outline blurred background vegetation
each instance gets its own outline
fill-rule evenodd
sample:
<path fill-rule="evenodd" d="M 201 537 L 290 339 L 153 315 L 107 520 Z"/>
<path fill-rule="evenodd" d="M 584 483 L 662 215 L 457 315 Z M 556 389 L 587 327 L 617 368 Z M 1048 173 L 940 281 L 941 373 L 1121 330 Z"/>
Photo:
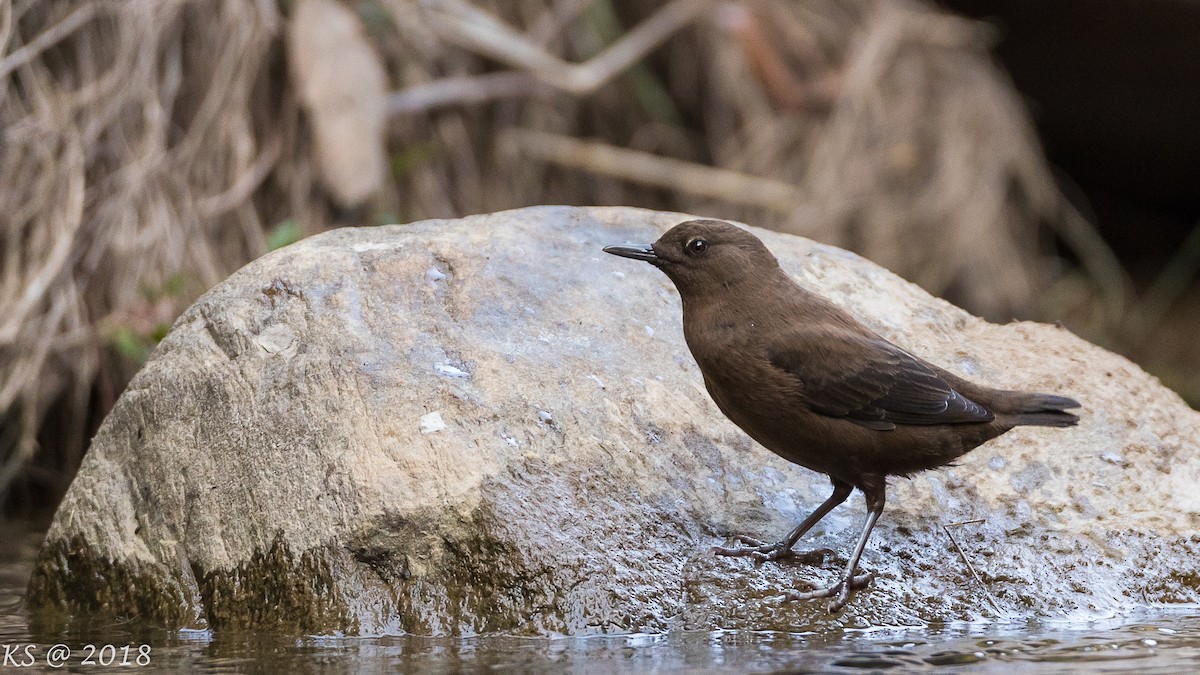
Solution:
<path fill-rule="evenodd" d="M 1062 322 L 1086 338 L 1132 357 L 1196 405 L 1200 402 L 1200 292 L 1200 161 L 1200 5 L 1164 1 L 950 0 L 941 6 L 896 0 L 0 0 L 0 409 L 0 495 L 7 509 L 30 510 L 57 503 L 102 417 L 184 307 L 228 274 L 259 255 L 330 227 L 406 222 L 540 204 L 620 204 L 730 218 L 848 247 L 992 321 L 1028 318 Z"/>

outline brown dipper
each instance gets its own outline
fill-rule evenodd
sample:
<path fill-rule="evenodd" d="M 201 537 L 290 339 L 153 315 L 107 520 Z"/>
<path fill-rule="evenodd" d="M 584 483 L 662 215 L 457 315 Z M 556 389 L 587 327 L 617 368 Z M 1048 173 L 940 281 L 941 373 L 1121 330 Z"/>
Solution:
<path fill-rule="evenodd" d="M 886 478 L 892 475 L 904 476 L 946 464 L 1018 425 L 1061 427 L 1076 425 L 1079 417 L 1064 410 L 1080 407 L 1075 400 L 1060 396 L 993 389 L 970 382 L 920 359 L 884 339 L 829 301 L 796 285 L 761 241 L 748 232 L 719 220 L 692 220 L 673 227 L 652 245 L 605 247 L 604 252 L 648 262 L 661 270 L 676 284 L 682 303 L 685 340 L 700 368 L 707 389 L 721 411 L 756 441 L 785 459 L 830 477 L 834 493 L 781 541 L 770 544 L 740 534 L 736 539 L 747 547 L 716 548 L 718 555 L 752 556 L 760 561 L 792 556 L 795 543 L 857 487 L 863 492 L 869 513 L 850 560 L 837 584 L 808 592 L 787 591 L 786 599 L 832 598 L 827 609 L 833 613 L 845 606 L 852 591 L 867 586 L 873 575 L 857 573 L 861 554 L 885 503 Z"/>

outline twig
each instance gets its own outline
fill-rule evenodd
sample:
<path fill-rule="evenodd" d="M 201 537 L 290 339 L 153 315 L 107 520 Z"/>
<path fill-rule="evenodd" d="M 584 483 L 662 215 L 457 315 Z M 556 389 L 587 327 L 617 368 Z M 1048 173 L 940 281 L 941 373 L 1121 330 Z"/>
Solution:
<path fill-rule="evenodd" d="M 281 140 L 275 136 L 249 168 L 236 176 L 233 184 L 220 193 L 199 198 L 196 205 L 202 218 L 214 218 L 227 212 L 246 202 L 274 167 L 281 153 Z"/>
<path fill-rule="evenodd" d="M 101 7 L 100 3 L 88 2 L 80 6 L 57 23 L 44 31 L 29 43 L 15 50 L 0 61 L 0 80 L 6 78 L 11 71 L 27 63 L 38 56 L 41 52 L 62 40 L 93 18 Z"/>
<path fill-rule="evenodd" d="M 60 276 L 68 273 L 72 254 L 76 253 L 77 239 L 82 226 L 86 192 L 85 165 L 85 152 L 77 136 L 69 136 L 63 156 L 56 158 L 60 163 L 62 174 L 67 178 L 66 193 L 61 212 L 55 220 L 65 227 L 51 228 L 55 233 L 53 246 L 46 256 L 40 270 L 27 281 L 22 295 L 12 307 L 3 307 L 6 318 L 0 326 L 0 347 L 7 346 L 17 340 L 22 327 L 26 325 L 26 318 L 43 301 L 46 296 L 56 290 L 56 282 Z M 10 401 L 0 395 L 0 410 L 6 409 Z"/>
<path fill-rule="evenodd" d="M 997 602 L 979 576 L 971 562 L 958 542 L 951 532 L 949 528 L 972 524 L 976 524 L 984 522 L 983 518 L 956 522 L 942 525 L 943 530 L 951 541 L 961 557 L 972 576 L 983 591 L 992 606 L 1001 617 L 1007 617 L 1007 615 L 999 606 Z"/>
<path fill-rule="evenodd" d="M 512 67 L 523 69 L 550 85 L 576 95 L 588 95 L 641 59 L 673 34 L 696 19 L 714 0 L 675 0 L 665 6 L 595 57 L 582 64 L 569 63 L 545 51 L 527 37 L 491 15 L 460 0 L 421 0 L 420 4 L 430 24 L 443 38 L 469 50 L 491 57 Z"/>
<path fill-rule="evenodd" d="M 503 140 L 513 143 L 525 155 L 545 161 L 646 184 L 738 204 L 761 207 L 788 214 L 795 208 L 797 190 L 794 186 L 784 182 L 729 170 L 716 168 L 591 141 L 583 141 L 572 137 L 525 129 L 509 129 L 503 133 Z"/>
<path fill-rule="evenodd" d="M 392 115 L 419 112 L 459 104 L 477 104 L 503 98 L 519 98 L 547 93 L 552 90 L 531 74 L 518 71 L 506 71 L 472 76 L 443 78 L 436 81 L 407 88 L 389 95 L 387 103 L 388 113 Z"/>
<path fill-rule="evenodd" d="M 14 12 L 11 0 L 0 2 L 0 45 L 9 45 L 15 23 L 18 18 L 14 16 Z"/>

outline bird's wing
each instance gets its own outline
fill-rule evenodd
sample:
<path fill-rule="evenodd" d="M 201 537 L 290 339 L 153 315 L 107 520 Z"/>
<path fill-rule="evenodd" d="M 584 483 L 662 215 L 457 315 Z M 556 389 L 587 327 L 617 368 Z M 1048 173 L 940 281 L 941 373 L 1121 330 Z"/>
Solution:
<path fill-rule="evenodd" d="M 877 430 L 892 430 L 897 425 L 929 425 L 988 422 L 994 419 L 994 414 L 953 389 L 932 367 L 881 338 L 850 334 L 820 335 L 810 331 L 796 331 L 768 348 L 768 356 L 773 366 L 799 379 L 805 397 L 814 411 L 827 416 L 844 418 L 861 426 Z"/>

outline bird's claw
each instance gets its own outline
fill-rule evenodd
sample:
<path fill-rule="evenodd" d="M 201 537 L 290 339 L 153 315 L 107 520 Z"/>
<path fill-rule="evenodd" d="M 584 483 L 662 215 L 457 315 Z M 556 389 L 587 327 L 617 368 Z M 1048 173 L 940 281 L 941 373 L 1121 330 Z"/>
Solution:
<path fill-rule="evenodd" d="M 808 600 L 831 597 L 832 599 L 827 606 L 827 611 L 832 614 L 841 610 L 847 603 L 852 592 L 863 588 L 870 584 L 874 575 L 870 572 L 841 579 L 834 585 L 805 592 L 791 591 L 786 591 L 783 597 L 784 601 L 803 600 Z"/>
<path fill-rule="evenodd" d="M 767 543 L 751 536 L 741 534 L 737 534 L 732 537 L 735 544 L 745 544 L 745 546 L 717 546 L 713 548 L 714 555 L 750 557 L 760 564 L 769 560 L 778 560 L 792 558 L 797 558 L 809 564 L 821 564 L 826 556 L 833 555 L 833 551 L 825 548 L 799 553 L 788 547 L 786 542 Z"/>
<path fill-rule="evenodd" d="M 716 555 L 742 557 L 752 557 L 756 562 L 761 563 L 767 560 L 781 559 L 793 555 L 790 549 L 785 547 L 785 542 L 768 543 L 748 535 L 738 534 L 732 537 L 734 546 L 717 546 L 712 549 Z"/>
<path fill-rule="evenodd" d="M 749 535 L 740 533 L 732 535 L 732 538 L 735 543 L 745 544 L 751 547 L 758 547 L 779 546 L 784 542 L 779 542 L 772 544 Z"/>

